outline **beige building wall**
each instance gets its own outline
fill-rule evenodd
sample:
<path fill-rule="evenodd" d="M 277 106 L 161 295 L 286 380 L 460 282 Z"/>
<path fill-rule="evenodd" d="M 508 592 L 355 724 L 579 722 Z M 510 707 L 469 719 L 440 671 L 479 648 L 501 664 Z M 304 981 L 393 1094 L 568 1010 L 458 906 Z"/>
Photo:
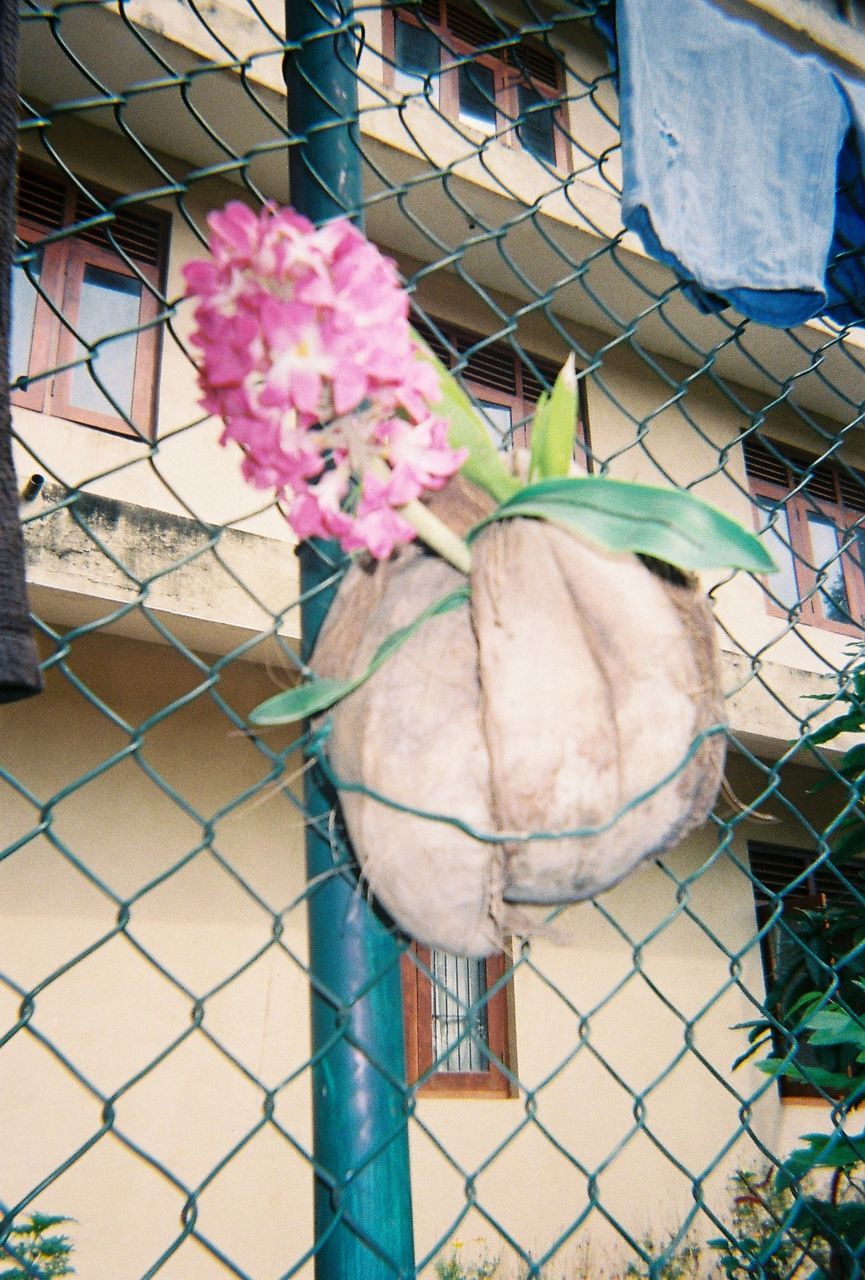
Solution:
<path fill-rule="evenodd" d="M 279 1276 L 312 1245 L 308 1031 L 302 814 L 272 762 L 243 735 L 242 721 L 257 702 L 293 677 L 290 656 L 273 641 L 220 668 L 214 689 L 199 694 L 215 657 L 277 622 L 286 647 L 295 644 L 297 579 L 291 536 L 272 504 L 240 483 L 236 452 L 218 447 L 219 425 L 201 420 L 186 343 L 193 324 L 179 272 L 200 246 L 171 199 L 155 203 L 173 214 L 167 293 L 178 309 L 162 350 L 158 451 L 48 416 L 16 411 L 19 474 L 46 473 L 50 484 L 24 517 L 43 516 L 66 487 L 116 505 L 110 551 L 135 563 L 154 616 L 190 647 L 187 656 L 165 642 L 140 610 L 63 646 L 62 635 L 139 598 L 63 513 L 33 521 L 30 548 L 35 606 L 54 631 L 46 692 L 37 700 L 0 709 L 0 765 L 21 784 L 3 789 L 0 844 L 15 850 L 0 863 L 0 1031 L 15 1032 L 0 1050 L 0 1111 L 4 1136 L 0 1198 L 10 1204 L 66 1165 L 31 1207 L 73 1215 L 77 1272 L 88 1280 L 135 1280 L 169 1250 L 165 1280 L 215 1280 L 227 1273 L 216 1257 L 183 1235 L 185 1221 L 256 1280 Z M 751 886 L 743 871 L 748 837 L 802 845 L 803 833 L 776 802 L 756 821 L 735 817 L 731 850 L 717 854 L 711 827 L 596 902 L 569 909 L 556 922 L 557 940 L 538 940 L 521 958 L 513 984 L 513 1029 L 521 1096 L 497 1102 L 420 1099 L 410 1128 L 418 1255 L 449 1233 L 499 1252 L 487 1214 L 538 1257 L 567 1235 L 566 1254 L 589 1237 L 615 1251 L 610 1215 L 635 1237 L 675 1230 L 694 1206 L 694 1183 L 717 1214 L 728 1210 L 727 1174 L 758 1159 L 753 1136 L 783 1154 L 801 1131 L 829 1124 L 828 1109 L 779 1101 L 775 1087 L 750 1065 L 730 1074 L 762 987 Z M 748 524 L 751 514 L 738 436 L 746 422 L 704 377 L 673 401 L 668 382 L 611 337 L 589 299 L 563 288 L 562 321 L 590 360 L 603 359 L 588 385 L 592 451 L 621 478 L 685 484 Z M 722 621 L 734 728 L 770 757 L 783 749 L 812 694 L 844 660 L 844 638 L 804 627 L 798 636 L 766 612 L 759 584 L 742 575 L 707 580 Z M 364 139 L 396 178 L 448 166 L 484 212 L 541 202 L 539 214 L 576 256 L 590 233 L 560 191 L 543 196 L 538 165 L 500 146 L 481 167 L 473 145 L 418 105 L 401 115 L 381 82 L 377 13 L 368 11 L 361 98 Z M 75 172 L 120 191 L 147 189 L 154 174 L 117 133 L 68 117 L 52 126 L 52 143 Z M 430 313 L 488 334 L 499 326 L 484 299 L 442 271 L 426 276 L 417 294 Z M 371 209 L 369 227 L 410 273 L 433 252 L 392 204 Z M 515 281 L 483 249 L 465 262 L 509 315 L 525 304 Z M 552 359 L 567 353 L 540 308 L 526 312 L 518 334 L 529 350 Z M 590 167 L 579 179 L 597 226 L 615 232 L 619 215 L 609 187 Z M 166 547 L 179 563 L 195 548 L 196 523 L 231 526 L 215 550 L 160 578 Z M 237 185 L 213 178 L 185 198 L 194 221 L 238 192 Z M 509 246 L 550 282 L 557 267 L 538 253 L 530 227 L 516 217 Z M 760 767 L 733 756 L 729 781 L 744 804 L 763 791 Z M 658 367 L 680 383 L 693 373 L 676 342 L 656 331 Z M 786 715 L 743 672 L 759 650 L 790 712 Z M 820 818 L 805 769 L 786 771 L 793 802 Z M 777 411 L 769 427 L 784 442 L 809 444 L 796 413 Z M 745 360 L 729 355 L 743 403 L 761 395 Z M 180 179 L 188 168 L 163 134 L 159 162 Z M 430 182 L 418 187 L 429 218 L 447 212 Z M 263 1090 L 289 1080 L 278 1092 L 274 1126 L 263 1119 Z M 654 280 L 659 271 L 626 242 L 629 264 Z M 277 64 L 261 59 L 257 78 L 276 92 Z M 623 315 L 638 305 L 623 282 L 612 296 Z M 290 755 L 288 789 L 300 795 L 302 760 Z M 459 1222 L 471 1177 L 480 1211 Z M 611 141 L 593 116 L 591 146 L 600 154 Z M 576 68 L 588 76 L 599 53 L 582 50 Z M 226 34 L 241 30 L 227 6 L 219 10 Z M 165 16 L 143 3 L 137 13 L 152 26 Z M 238 589 L 232 574 L 254 584 L 254 598 Z M 804 388 L 815 411 L 832 407 Z M 573 129 L 589 128 L 574 104 Z M 171 518 L 149 525 L 141 510 Z M 276 752 L 290 738 L 266 738 Z"/>
<path fill-rule="evenodd" d="M 275 770 L 207 693 L 187 702 L 203 675 L 169 648 L 113 637 L 76 639 L 67 663 L 53 665 L 42 697 L 4 709 L 0 762 L 31 794 L 3 800 L 0 839 L 21 846 L 0 864 L 0 964 L 3 1031 L 19 1028 L 0 1053 L 0 1093 L 4 1125 L 3 1199 L 12 1202 L 71 1160 L 35 1207 L 73 1215 L 79 1273 L 95 1280 L 133 1280 L 182 1237 L 184 1204 L 197 1189 L 195 1228 L 257 1280 L 279 1275 L 312 1243 L 308 1034 L 302 814 L 281 789 Z M 742 823 L 730 855 L 715 853 L 715 836 L 706 831 L 602 898 L 566 911 L 555 923 L 556 941 L 536 941 L 518 966 L 513 991 L 514 1042 L 521 1095 L 506 1101 L 420 1099 L 410 1131 L 418 1255 L 446 1234 L 500 1248 L 493 1228 L 476 1212 L 457 1225 L 470 1175 L 479 1207 L 538 1257 L 586 1217 L 568 1245 L 618 1249 L 605 1213 L 636 1237 L 674 1230 L 693 1207 L 693 1179 L 716 1213 L 728 1212 L 727 1174 L 759 1160 L 741 1109 L 753 1101 L 750 1130 L 773 1150 L 784 1152 L 802 1129 L 827 1123 L 826 1109 L 779 1103 L 775 1090 L 753 1067 L 729 1070 L 744 1044 L 735 1026 L 753 1016 L 762 985 L 750 883 L 740 868 L 748 835 L 802 844 L 801 833 L 771 804 L 759 824 Z M 240 720 L 274 686 L 270 674 L 249 662 L 227 665 L 214 691 Z M 221 1265 L 190 1241 L 181 1246 L 164 1274 L 186 1280 L 223 1275 Z M 750 801 L 763 785 L 755 770 L 733 759 L 730 778 L 740 799 Z M 277 1095 L 274 1127 L 263 1120 L 264 1091 L 288 1079 Z M 801 806 L 808 777 L 801 770 L 789 793 Z M 298 757 L 288 757 L 289 788 L 299 794 Z M 50 825 L 38 835 L 39 806 L 52 802 Z M 240 1143 L 243 1148 L 210 1181 L 210 1174 Z"/>

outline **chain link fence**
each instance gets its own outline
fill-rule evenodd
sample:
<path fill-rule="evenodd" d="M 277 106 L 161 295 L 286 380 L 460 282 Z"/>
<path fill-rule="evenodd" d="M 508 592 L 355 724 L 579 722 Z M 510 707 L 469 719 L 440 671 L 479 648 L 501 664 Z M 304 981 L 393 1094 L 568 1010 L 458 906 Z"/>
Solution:
<path fill-rule="evenodd" d="M 796 913 L 811 912 L 813 984 L 854 1016 L 861 935 L 823 940 L 833 911 L 863 906 L 858 866 L 833 862 L 836 835 L 858 819 L 858 767 L 838 773 L 850 736 L 812 742 L 813 729 L 840 711 L 856 731 L 864 608 L 863 331 L 816 320 L 786 332 L 696 309 L 681 285 L 621 227 L 618 104 L 602 12 L 590 3 L 456 0 L 321 5 L 269 0 L 25 0 L 21 13 L 21 140 L 12 373 L 15 434 L 32 603 L 47 685 L 40 697 L 0 709 L 0 1117 L 0 1230 L 11 1275 L 63 1274 L 20 1233 L 36 1213 L 63 1217 L 78 1275 L 97 1280 L 439 1275 L 449 1279 L 829 1275 L 829 1265 L 802 1225 L 806 1191 L 771 1181 L 803 1133 L 836 1133 L 856 1099 L 821 1072 L 827 1051 L 802 1043 L 771 993 L 802 946 Z M 721 639 L 730 749 L 724 790 L 710 822 L 669 854 L 595 901 L 552 913 L 549 937 L 513 941 L 505 956 L 474 963 L 412 945 L 375 917 L 326 796 L 311 787 L 307 734 L 248 729 L 249 710 L 301 670 L 301 611 L 326 602 L 343 566 L 326 560 L 301 577 L 290 532 L 274 501 L 242 484 L 237 463 L 199 406 L 181 267 L 201 252 L 208 212 L 232 199 L 289 201 L 289 168 L 298 204 L 304 171 L 396 261 L 412 295 L 415 324 L 471 393 L 504 452 L 520 450 L 538 397 L 573 351 L 581 387 L 574 460 L 595 473 L 689 489 L 764 534 L 780 573 L 764 580 L 741 572 L 705 578 Z M 777 1054 L 818 1069 L 777 1077 L 758 1069 L 742 1025 L 770 1019 Z M 378 940 L 338 984 L 326 966 L 348 917 Z M 407 1131 L 412 1182 L 379 1176 Z M 858 1208 L 862 1194 L 850 1159 L 834 1200 Z M 833 1277 L 861 1275 L 855 1240 L 835 1256 Z M 354 1104 L 313 1117 L 312 1098 L 355 1091 Z M 371 1117 L 360 1059 L 389 1098 Z M 329 1075 L 328 1056 L 342 1037 L 353 1050 L 344 1074 Z M 328 1250 L 340 1232 L 356 1241 L 351 1265 Z M 354 1005 L 388 1025 L 367 1042 Z M 311 1040 L 310 1000 L 328 1014 Z M 851 1054 L 834 1071 L 856 1078 Z M 305 868 L 308 835 L 319 851 Z"/>

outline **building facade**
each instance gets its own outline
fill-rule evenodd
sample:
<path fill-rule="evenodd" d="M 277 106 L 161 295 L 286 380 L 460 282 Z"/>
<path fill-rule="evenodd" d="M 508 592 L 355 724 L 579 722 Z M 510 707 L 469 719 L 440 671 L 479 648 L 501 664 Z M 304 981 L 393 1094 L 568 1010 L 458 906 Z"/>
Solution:
<path fill-rule="evenodd" d="M 232 199 L 288 201 L 288 150 L 280 5 L 234 1 L 135 0 L 27 10 L 21 23 L 21 146 L 12 371 L 17 474 L 39 490 L 24 502 L 31 600 L 47 678 L 43 695 L 0 711 L 0 1011 L 0 1105 L 4 1134 L 0 1205 L 17 1220 L 36 1210 L 72 1216 L 78 1271 L 94 1280 L 206 1280 L 312 1274 L 313 1232 L 302 750 L 288 729 L 253 737 L 245 731 L 250 708 L 296 675 L 300 591 L 292 536 L 271 497 L 242 484 L 237 459 L 199 405 L 181 267 L 199 254 L 208 211 Z M 782 1092 L 751 1063 L 732 1069 L 746 1046 L 741 1025 L 760 1016 L 785 891 L 798 885 L 829 898 L 840 889 L 811 869 L 838 798 L 811 788 L 844 741 L 818 754 L 792 750 L 849 669 L 865 606 L 859 523 L 865 509 L 862 335 L 814 321 L 788 333 L 698 312 L 675 281 L 621 225 L 617 98 L 604 44 L 585 15 L 566 3 L 481 5 L 445 0 L 355 6 L 358 107 L 352 128 L 362 160 L 366 231 L 397 263 L 411 289 L 417 326 L 471 391 L 504 452 L 524 446 L 537 397 L 572 350 L 581 376 L 575 464 L 625 479 L 685 487 L 764 535 L 780 569 L 770 580 L 729 572 L 704 577 L 718 623 L 731 738 L 725 791 L 708 826 L 601 898 L 560 912 L 545 935 L 480 965 L 413 947 L 403 960 L 416 1256 L 429 1265 L 458 1238 L 467 1260 L 502 1254 L 502 1275 L 549 1255 L 551 1276 L 575 1274 L 593 1249 L 595 1273 L 621 1274 L 647 1235 L 660 1247 L 681 1228 L 710 1239 L 730 1214 L 730 1174 L 784 1156 L 800 1133 L 831 1126 L 829 1101 Z"/>

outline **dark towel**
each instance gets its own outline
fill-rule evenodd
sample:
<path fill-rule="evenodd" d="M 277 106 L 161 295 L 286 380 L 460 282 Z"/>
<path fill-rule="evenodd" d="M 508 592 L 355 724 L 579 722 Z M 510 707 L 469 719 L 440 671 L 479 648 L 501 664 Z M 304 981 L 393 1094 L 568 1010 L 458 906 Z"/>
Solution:
<path fill-rule="evenodd" d="M 23 542 L 18 515 L 18 493 L 11 452 L 9 391 L 10 275 L 14 237 L 17 104 L 16 98 L 18 17 L 16 0 L 0 0 L 0 702 L 22 698 L 40 691 L 41 681 L 35 645 L 30 632 L 24 580 Z"/>

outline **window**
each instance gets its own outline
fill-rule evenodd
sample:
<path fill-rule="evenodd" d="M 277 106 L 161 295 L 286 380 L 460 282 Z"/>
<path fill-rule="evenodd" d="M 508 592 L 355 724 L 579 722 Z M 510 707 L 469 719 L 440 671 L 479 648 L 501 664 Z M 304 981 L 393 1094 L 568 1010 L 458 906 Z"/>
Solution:
<path fill-rule="evenodd" d="M 860 935 L 860 896 L 865 896 L 865 866 L 846 864 L 841 878 L 830 864 L 815 864 L 817 854 L 804 850 L 749 842 L 749 862 L 755 879 L 754 892 L 757 918 L 762 932 L 761 957 L 767 995 L 767 1011 L 782 1021 L 804 992 L 820 989 L 822 965 L 830 965 L 858 945 L 859 937 L 849 936 L 850 907 L 854 907 L 855 933 Z M 847 1067 L 837 1048 L 817 1048 L 800 1039 L 795 1055 L 802 1067 L 814 1066 L 843 1071 Z M 861 996 L 855 983 L 856 973 L 839 968 L 839 995 L 848 1002 L 852 995 L 859 1012 L 865 1012 L 865 997 Z M 779 1083 L 781 1096 L 823 1096 L 818 1090 L 803 1081 L 781 1076 Z M 790 1039 L 778 1031 L 773 1036 L 775 1054 L 783 1056 L 789 1052 Z M 831 974 L 825 973 L 825 988 L 830 989 Z M 792 921 L 799 921 L 795 932 L 790 926 Z M 843 918 L 834 911 L 846 908 Z"/>
<path fill-rule="evenodd" d="M 403 991 L 408 1079 L 413 1082 L 434 1068 L 433 1074 L 421 1085 L 421 1092 L 428 1095 L 503 1098 L 512 1096 L 510 1080 L 501 1067 L 511 1068 L 509 998 L 511 986 L 503 981 L 508 960 L 502 954 L 483 960 L 460 957 L 414 944 L 403 958 Z"/>
<path fill-rule="evenodd" d="M 497 136 L 552 167 L 567 168 L 569 155 L 560 102 L 561 80 L 558 59 L 543 43 L 522 38 L 514 29 L 494 21 L 480 9 L 448 0 L 420 0 L 419 4 L 400 6 L 394 13 L 385 12 L 385 53 L 393 86 L 408 96 L 423 96 L 447 116 L 474 131 Z"/>
<path fill-rule="evenodd" d="M 491 437 L 501 449 L 527 445 L 534 407 L 543 390 L 551 387 L 559 371 L 559 365 L 544 359 L 520 354 L 506 342 L 488 341 L 438 321 L 434 327 L 415 318 L 413 322 L 415 328 L 446 367 L 454 369 L 484 415 Z M 589 447 L 587 406 L 585 382 L 581 380 L 579 384 L 578 421 L 574 424 L 578 460 L 585 464 Z"/>
<path fill-rule="evenodd" d="M 785 617 L 796 607 L 802 622 L 860 636 L 865 614 L 865 528 L 865 476 L 831 463 L 810 461 L 773 445 L 768 448 L 749 438 L 744 445 L 746 469 L 765 542 L 780 571 L 767 579 L 769 611 Z"/>
<path fill-rule="evenodd" d="M 13 270 L 11 363 L 12 403 L 131 437 L 151 434 L 154 427 L 159 349 L 159 325 L 155 325 L 165 254 L 165 220 L 158 215 L 122 208 L 107 222 L 84 227 L 70 235 L 50 240 L 57 231 L 90 220 L 102 211 L 70 182 L 41 170 L 25 168 L 19 173 L 17 232 L 19 239 L 19 264 Z M 111 196 L 98 197 L 110 205 Z"/>

